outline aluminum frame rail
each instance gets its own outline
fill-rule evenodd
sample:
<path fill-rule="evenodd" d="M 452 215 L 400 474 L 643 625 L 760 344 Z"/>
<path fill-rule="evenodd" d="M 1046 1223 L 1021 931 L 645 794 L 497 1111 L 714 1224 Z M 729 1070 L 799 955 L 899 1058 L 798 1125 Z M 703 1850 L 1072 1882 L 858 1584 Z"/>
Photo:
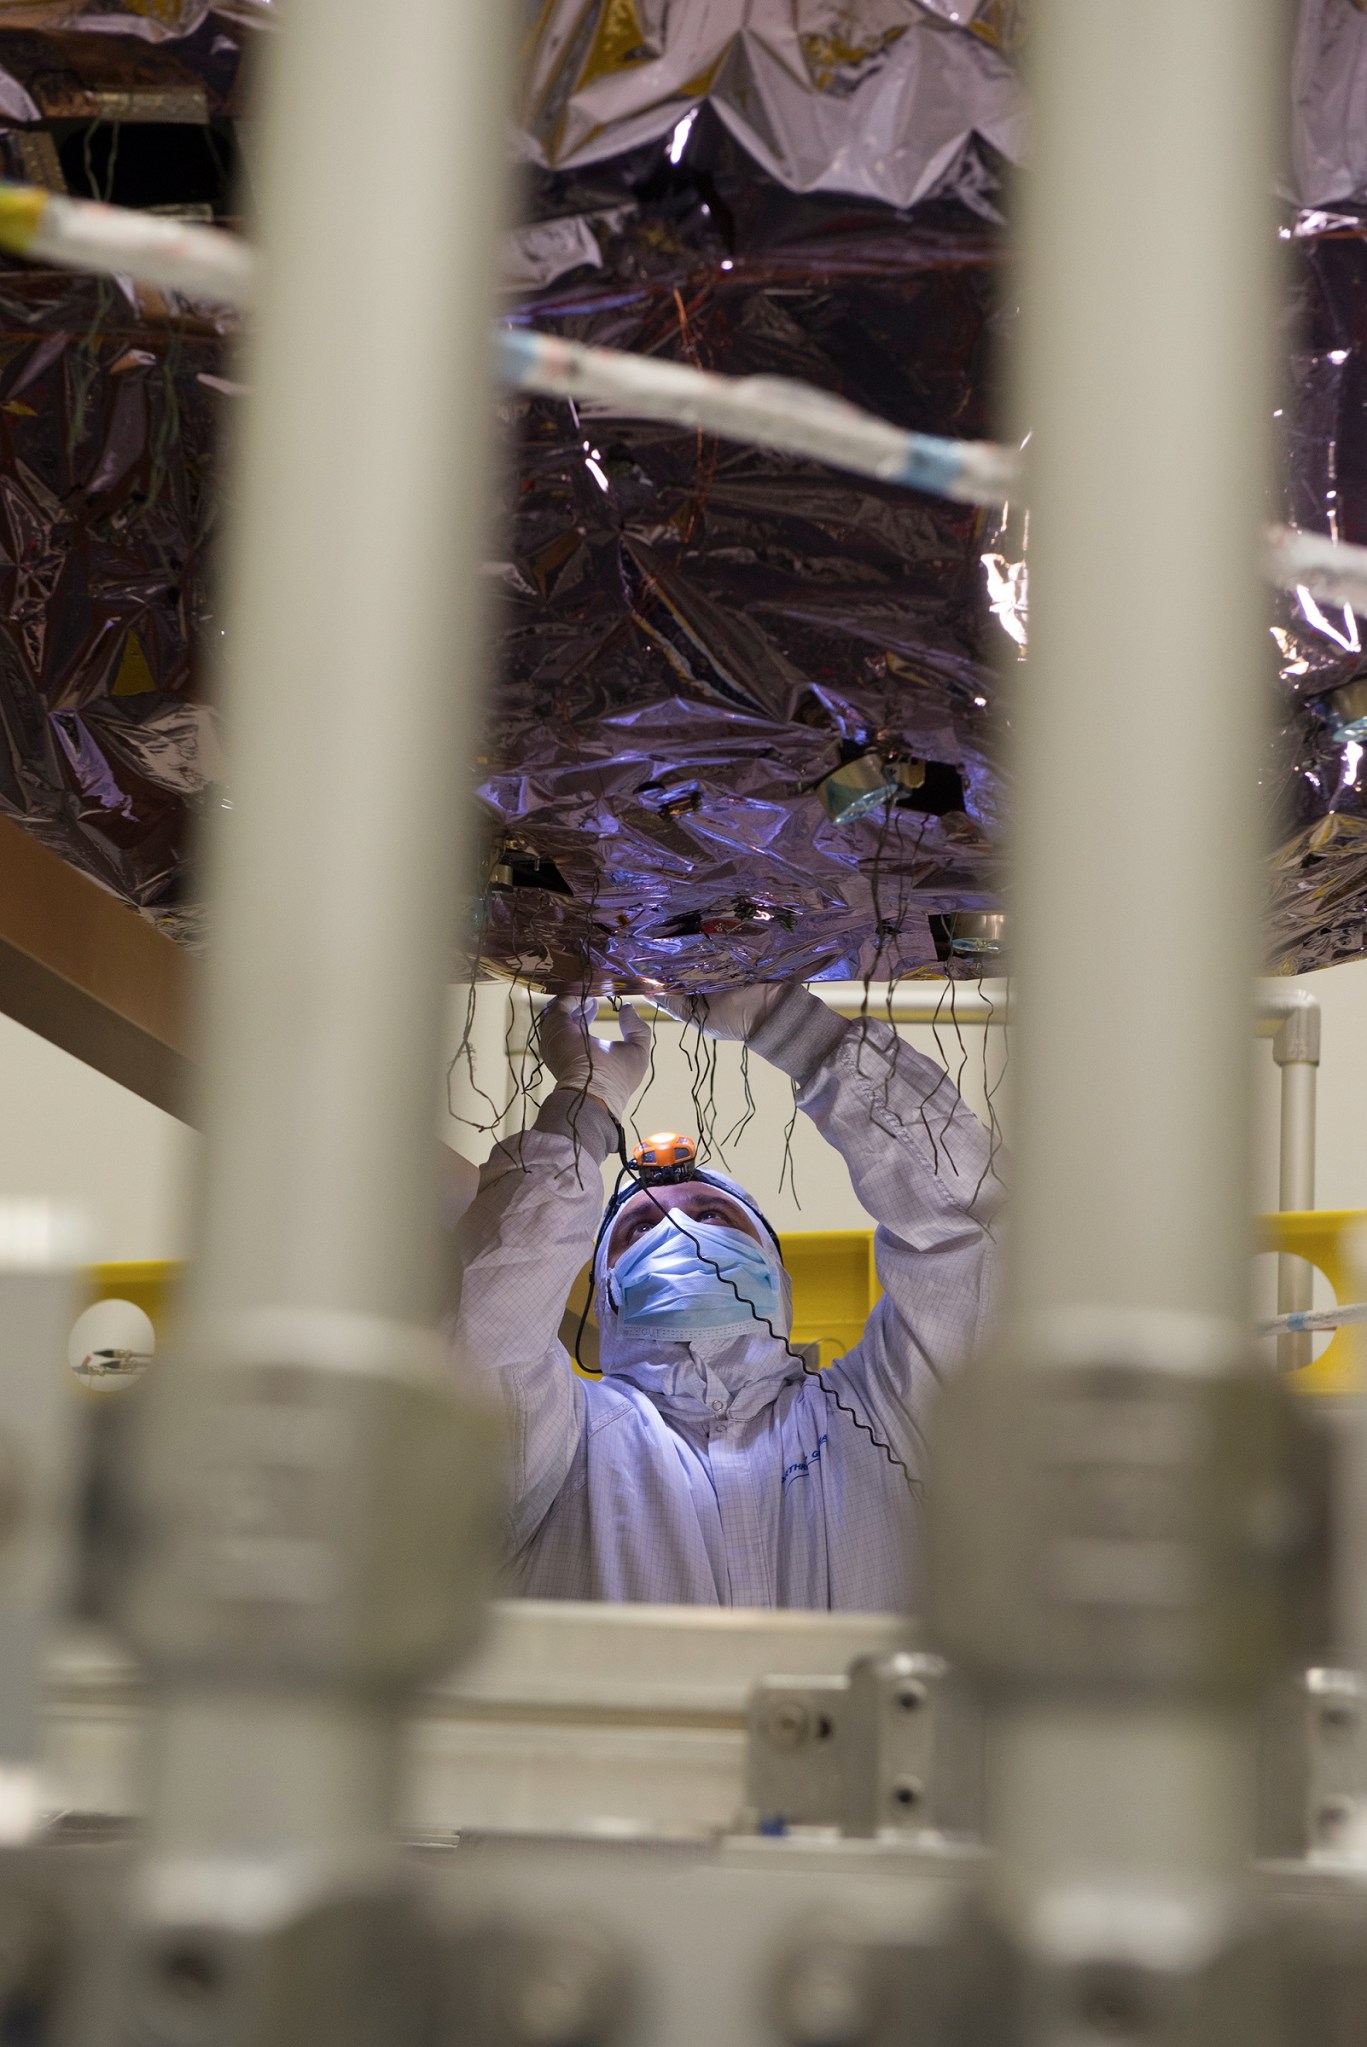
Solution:
<path fill-rule="evenodd" d="M 1257 1035 L 1271 1040 L 1273 1058 L 1280 1074 L 1278 1170 L 1278 1206 L 1281 1213 L 1309 1211 L 1315 1207 L 1318 1066 L 1321 1054 L 1321 1007 L 1311 991 L 1272 981 L 1258 982 L 1254 1005 Z M 1004 1025 L 1012 1019 L 1010 982 L 955 984 L 947 997 L 945 984 L 910 984 L 865 990 L 860 983 L 813 984 L 813 991 L 842 1015 L 866 1015 L 900 1024 Z M 1302 1313 L 1313 1307 L 1314 1269 L 1307 1261 L 1284 1253 L 1278 1260 L 1277 1314 Z M 1286 1372 L 1311 1363 L 1314 1337 L 1296 1331 L 1278 1337 L 1278 1365 Z M 1188 1003 L 1201 998 L 1186 984 L 1168 989 L 1163 998 L 1180 1015 Z M 1079 1014 L 1076 999 L 1069 1007 Z"/>
<path fill-rule="evenodd" d="M 154 1690 L 148 1835 L 130 1905 L 128 1983 L 111 2000 L 152 2036 L 224 2041 L 366 2043 L 403 2035 L 421 1979 L 404 1961 L 417 1935 L 392 1865 L 398 1730 L 414 1687 L 446 1668 L 480 1623 L 493 1556 L 487 1428 L 452 1392 L 440 1340 L 432 1111 L 457 865 L 452 839 L 486 639 L 477 575 L 490 505 L 488 334 L 502 197 L 507 11 L 492 1 L 396 0 L 378 34 L 372 0 L 294 0 L 269 49 L 260 192 L 268 274 L 248 361 L 251 396 L 228 550 L 225 707 L 234 763 L 233 804 L 218 811 L 209 852 L 217 924 L 201 1018 L 205 1148 L 195 1253 L 175 1365 L 151 1386 L 133 1472 L 132 1507 L 143 1535 L 122 1598 L 122 1621 Z M 352 182 L 358 105 L 374 147 L 344 237 L 327 230 L 336 194 Z M 382 357 L 393 375 L 383 406 L 356 402 Z M 356 291 L 355 246 L 366 249 L 364 290 Z"/>
<path fill-rule="evenodd" d="M 1279 1166 L 1278 1205 L 1281 1213 L 1309 1211 L 1315 1206 L 1318 1071 L 1321 1049 L 1321 1015 L 1318 1002 L 1307 990 L 1266 988 L 1259 1002 L 1263 1033 L 1271 1039 L 1274 1060 L 1280 1073 Z M 1278 1260 L 1277 1309 L 1279 1316 L 1311 1310 L 1314 1296 L 1314 1267 L 1307 1261 L 1283 1253 Z M 1298 1370 L 1313 1361 L 1314 1335 L 1302 1330 L 1277 1337 L 1278 1364 L 1282 1370 Z"/>
<path fill-rule="evenodd" d="M 1014 1055 L 1016 1158 L 1006 1330 L 997 1348 L 945 1391 L 932 1470 L 933 1613 L 940 1644 L 987 1686 L 991 1724 L 989 1937 L 1001 1958 L 1002 2035 L 1052 2047 L 1106 2036 L 1209 2043 L 1276 2038 L 1270 1950 L 1248 1931 L 1255 1702 L 1290 1653 L 1297 1452 L 1289 1399 L 1274 1375 L 1253 1369 L 1247 1333 L 1247 991 L 1254 964 L 1257 720 L 1248 717 L 1248 679 L 1265 665 L 1257 515 L 1267 496 L 1272 285 L 1265 195 L 1272 185 L 1284 10 L 1274 4 L 1042 0 L 1031 18 L 1035 153 L 1024 199 L 1020 412 L 1031 420 L 1032 636 L 1030 685 L 1019 705 L 1013 942 L 1019 999 Z M 1203 975 L 1180 1007 L 1167 997 L 1172 932 L 1202 933 Z M 1090 1008 L 1052 970 L 1082 932 L 1092 949 Z"/>
<path fill-rule="evenodd" d="M 1309 1211 L 1315 1206 L 1318 1071 L 1321 1053 L 1321 1007 L 1310 990 L 1264 980 L 1258 984 L 1254 1004 L 1257 1035 L 1269 1039 L 1280 1076 L 1278 1164 L 1278 1206 L 1281 1213 Z M 858 983 L 813 984 L 813 991 L 842 1015 L 864 1015 L 898 1024 L 1004 1025 L 1012 1020 L 1010 982 L 955 984 L 948 997 L 945 984 L 911 984 L 866 990 Z M 1278 1260 L 1277 1315 L 1308 1312 L 1313 1305 L 1314 1269 L 1307 1260 L 1283 1253 Z M 1278 1336 L 1278 1364 L 1283 1371 L 1298 1370 L 1313 1360 L 1313 1335 L 1299 1331 Z M 1200 999 L 1186 982 L 1162 997 L 1180 1016 L 1188 1003 Z M 1081 1013 L 1076 999 L 1069 1009 Z"/>
<path fill-rule="evenodd" d="M 1318 1070 L 1321 1056 L 1322 1012 L 1312 991 L 1273 980 L 1258 981 L 1254 998 L 1255 1034 L 1270 1041 L 1280 1076 L 1278 1167 L 1278 1207 L 1282 1213 L 1308 1211 L 1315 1207 Z M 903 1026 L 1003 1027 L 1015 1020 L 1011 982 L 1005 978 L 993 980 L 884 983 L 832 982 L 810 984 L 811 991 L 842 1017 L 864 1017 Z M 486 1034 L 486 1041 L 519 1060 L 527 1054 L 535 1012 L 533 998 L 520 986 L 509 991 L 512 1018 Z M 1306 1312 L 1313 1303 L 1313 1267 L 1305 1260 L 1286 1254 L 1279 1257 L 1277 1314 Z M 1283 1370 L 1298 1369 L 1312 1359 L 1312 1338 L 1295 1334 L 1279 1339 L 1278 1360 Z M 1189 1003 L 1198 999 L 1190 982 L 1164 985 L 1161 999 L 1179 1021 Z M 634 1006 L 656 1019 L 663 1015 L 648 997 L 630 997 Z M 1074 992 L 1069 1002 L 1070 1017 L 1082 1014 L 1084 1001 Z M 516 1096 L 510 1081 L 502 1101 L 505 1112 Z"/>

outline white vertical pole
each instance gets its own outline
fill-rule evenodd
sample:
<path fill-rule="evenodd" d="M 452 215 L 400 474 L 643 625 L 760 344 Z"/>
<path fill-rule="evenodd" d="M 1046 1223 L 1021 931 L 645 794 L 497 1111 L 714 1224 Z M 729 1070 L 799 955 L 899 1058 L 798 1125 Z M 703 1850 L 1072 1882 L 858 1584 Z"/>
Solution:
<path fill-rule="evenodd" d="M 1013 904 L 1015 1144 L 1007 1335 L 997 1356 L 952 1388 L 946 1402 L 939 1606 L 943 1639 L 976 1660 L 994 1686 L 992 1821 L 999 1906 L 1035 1958 L 1136 1953 L 1146 1895 L 1191 1932 L 1218 1887 L 1240 1885 L 1252 1844 L 1251 1697 L 1276 1662 L 1277 1595 L 1231 1619 L 1228 1600 L 1259 1571 L 1196 1505 L 1227 1482 L 1268 1498 L 1273 1464 L 1236 1469 L 1251 1444 L 1282 1441 L 1273 1423 L 1234 1427 L 1229 1417 L 1265 1400 L 1243 1369 L 1247 1355 L 1249 1030 L 1258 872 L 1257 756 L 1271 665 L 1257 558 L 1268 485 L 1277 110 L 1283 87 L 1280 0 L 1040 0 L 1032 12 L 1033 144 L 1022 197 L 1020 417 L 1030 428 L 1031 650 L 1017 698 L 1016 862 Z M 1172 1000 L 1172 964 L 1195 959 L 1186 1001 Z M 1076 2010 L 1029 2037 L 1078 2038 Z M 1081 987 L 1058 963 L 1084 957 Z"/>
<path fill-rule="evenodd" d="M 204 1012 L 206 1173 L 192 1305 L 210 1313 L 252 1302 L 423 1314 L 433 1294 L 431 1139 L 447 946 L 465 853 L 460 767 L 469 757 L 483 652 L 476 569 L 488 514 L 490 266 L 504 183 L 502 7 L 445 0 L 293 0 L 271 50 L 260 184 L 265 283 L 248 369 L 253 388 L 229 551 L 225 660 L 232 810 L 219 816 L 209 874 L 218 907 Z M 367 138 L 363 173 L 356 158 L 358 121 Z"/>
<path fill-rule="evenodd" d="M 88 1251 L 86 1224 L 79 1212 L 40 1200 L 0 1200 L 0 1844 L 19 1842 L 36 1826 L 44 1799 L 40 1771 L 45 1664 L 53 1629 L 70 1596 L 75 1544 L 73 1501 L 80 1388 L 67 1368 L 67 1338 L 76 1308 L 80 1267 Z"/>
<path fill-rule="evenodd" d="M 1015 915 L 1019 1005 L 1015 1054 L 1017 1177 L 1012 1226 L 1011 1309 L 1023 1356 L 1048 1355 L 1061 1322 L 1137 1318 L 1161 1346 L 1163 1320 L 1187 1322 L 1195 1343 L 1234 1359 L 1244 1336 L 1247 1286 L 1248 1006 L 1259 855 L 1255 763 L 1270 669 L 1257 549 L 1268 475 L 1275 142 L 1281 9 L 1272 1 L 1042 0 L 1033 17 L 1034 152 L 1024 183 L 1022 398 L 1030 428 L 1031 660 L 1020 704 Z M 1201 1877 L 1238 1866 L 1249 1845 L 1248 1735 L 1237 1713 L 1119 1703 L 1008 1715 L 1000 1731 L 1001 1831 L 1007 1869 L 1065 1880 L 1107 1864 Z M 1177 947 L 1200 957 L 1192 1001 L 1176 1006 L 1163 991 Z M 1089 1015 L 1056 968 L 1085 943 Z"/>
<path fill-rule="evenodd" d="M 1281 9 L 1271 1 L 1042 0 L 1033 17 L 1034 153 L 1024 185 L 1022 396 L 1030 427 L 1031 661 L 1020 709 L 1015 916 L 1019 1001 L 1015 1065 L 1018 1172 L 1012 1223 L 1012 1312 L 1023 1355 L 1049 1354 L 1058 1325 L 1074 1317 L 1138 1318 L 1161 1345 L 1164 1319 L 1188 1321 L 1197 1342 L 1234 1358 L 1244 1337 L 1247 1279 L 1248 986 L 1255 967 L 1256 757 L 1270 667 L 1257 550 L 1268 472 L 1273 237 L 1271 207 Z M 1201 1880 L 1246 1856 L 1251 1818 L 1247 1731 L 1236 1713 L 1183 1703 L 1161 1708 L 1123 1701 L 1008 1714 L 999 1733 L 1000 1827 L 1007 1873 L 1062 1884 L 1106 1866 Z M 1196 1000 L 1176 1006 L 1163 993 L 1176 947 L 1197 952 Z M 1056 966 L 1085 943 L 1090 1015 Z"/>
<path fill-rule="evenodd" d="M 1282 1213 L 1311 1211 L 1315 1204 L 1317 1082 L 1320 1051 L 1320 1010 L 1314 1000 L 1292 1010 L 1273 1037 L 1273 1055 L 1281 1076 L 1279 1141 L 1279 1208 Z M 1278 1260 L 1277 1311 L 1279 1315 L 1313 1307 L 1314 1269 L 1308 1261 L 1284 1254 Z M 1295 1370 L 1311 1362 L 1314 1338 L 1303 1331 L 1278 1338 L 1278 1362 L 1282 1370 Z"/>
<path fill-rule="evenodd" d="M 255 1868 L 258 1897 L 292 1901 L 303 1871 L 382 1862 L 391 1837 L 397 1731 L 408 1690 L 452 1655 L 481 1605 L 483 1443 L 468 1448 L 433 1329 L 438 1301 L 434 1112 L 455 909 L 467 896 L 465 782 L 486 659 L 477 563 L 485 551 L 492 420 L 488 366 L 495 244 L 503 212 L 510 11 L 493 0 L 291 0 L 270 42 L 259 193 L 265 281 L 246 371 L 251 390 L 227 556 L 224 654 L 230 793 L 208 847 L 214 921 L 202 1025 L 205 1165 L 183 1339 L 154 1390 L 139 1473 L 146 1538 L 128 1593 L 129 1628 L 151 1671 L 157 1706 L 146 1883 L 152 1919 L 230 1920 L 245 1896 L 240 1870 Z"/>

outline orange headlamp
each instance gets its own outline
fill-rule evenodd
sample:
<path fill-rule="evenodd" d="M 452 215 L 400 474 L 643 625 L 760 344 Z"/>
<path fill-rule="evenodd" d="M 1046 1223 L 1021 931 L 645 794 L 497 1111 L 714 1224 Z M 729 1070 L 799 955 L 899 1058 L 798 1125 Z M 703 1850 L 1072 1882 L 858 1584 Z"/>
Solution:
<path fill-rule="evenodd" d="M 692 1138 L 671 1132 L 660 1132 L 648 1136 L 634 1148 L 633 1164 L 642 1183 L 646 1185 L 673 1184 L 693 1178 L 697 1170 L 696 1146 Z"/>

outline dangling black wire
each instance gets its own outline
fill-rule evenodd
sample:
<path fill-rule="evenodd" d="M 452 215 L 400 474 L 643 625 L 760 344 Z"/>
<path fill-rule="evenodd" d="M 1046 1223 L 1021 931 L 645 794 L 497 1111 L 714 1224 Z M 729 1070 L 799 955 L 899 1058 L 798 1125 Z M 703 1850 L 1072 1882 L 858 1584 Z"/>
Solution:
<path fill-rule="evenodd" d="M 725 1146 L 738 1143 L 757 1112 L 749 1075 L 749 1043 L 741 1041 L 739 1068 L 744 1097 L 744 1108 L 736 1122 L 719 1141 L 719 1150 L 725 1159 Z"/>
<path fill-rule="evenodd" d="M 716 1128 L 718 1112 L 716 1094 L 718 1068 L 720 1055 L 720 1040 L 707 1040 L 708 1062 L 706 1081 L 706 1103 L 708 1147 L 716 1149 L 724 1170 L 730 1171 L 724 1148 L 724 1141 L 719 1135 Z"/>
<path fill-rule="evenodd" d="M 631 1110 L 633 1133 L 639 1143 L 642 1136 L 639 1117 L 645 1102 L 649 1096 L 657 1078 L 656 1067 L 656 1055 L 658 1028 L 658 1011 L 651 1024 L 649 1058 L 646 1081 Z"/>
<path fill-rule="evenodd" d="M 949 1079 L 949 1056 L 940 1037 L 940 1020 L 947 993 L 953 989 L 953 979 L 947 962 L 945 979 L 938 997 L 931 1025 L 941 1076 L 927 1098 L 931 1102 L 945 1085 L 953 1086 Z M 953 1122 L 957 1101 L 951 1103 L 949 1114 L 941 1128 L 938 1140 L 952 1172 L 957 1175 L 958 1169 L 948 1142 L 949 1132 Z"/>
<path fill-rule="evenodd" d="M 624 1133 L 618 1125 L 619 1153 L 622 1163 L 595 1237 L 589 1267 L 589 1276 L 583 1309 L 577 1326 L 573 1351 L 574 1364 L 586 1374 L 602 1378 L 602 1368 L 585 1366 L 581 1354 L 581 1346 L 595 1292 L 597 1256 L 605 1235 L 617 1212 L 623 1180 L 633 1176 L 631 1167 L 626 1158 Z"/>
<path fill-rule="evenodd" d="M 951 976 L 949 983 L 949 999 L 951 1024 L 954 1030 L 960 1054 L 959 1064 L 955 1078 L 955 1101 L 951 1104 L 950 1113 L 945 1128 L 947 1134 L 962 1099 L 964 1082 L 969 1060 L 969 1052 L 957 1014 L 957 980 Z"/>
<path fill-rule="evenodd" d="M 451 1120 L 465 1125 L 478 1135 L 496 1133 L 505 1112 L 476 1078 L 475 1059 L 472 1035 L 478 997 L 478 985 L 475 977 L 479 963 L 477 959 L 473 964 L 461 1037 L 446 1070 L 447 1108 Z M 487 1104 L 491 1112 L 491 1119 L 485 1123 L 459 1114 L 455 1105 L 454 1085 L 456 1070 L 463 1063 L 466 1069 L 471 1093 Z"/>
<path fill-rule="evenodd" d="M 797 1082 L 791 1082 L 792 1107 L 783 1135 L 783 1150 L 778 1191 L 781 1198 L 786 1180 L 790 1188 L 794 1205 L 801 1211 L 801 1203 L 797 1188 L 793 1152 L 793 1139 L 796 1127 L 798 1113 Z"/>
<path fill-rule="evenodd" d="M 900 926 L 893 927 L 885 923 L 882 905 L 882 865 L 889 837 L 893 829 L 893 807 L 890 801 L 884 803 L 879 813 L 876 841 L 869 872 L 870 893 L 874 930 L 874 946 L 863 975 L 860 1007 L 858 1015 L 859 1041 L 855 1062 L 856 1072 L 863 1078 L 863 1054 L 868 1041 L 871 989 L 891 936 L 900 934 Z"/>
<path fill-rule="evenodd" d="M 989 1017 L 983 1031 L 983 1072 L 985 1101 L 989 1118 L 989 1143 L 987 1159 L 968 1208 L 972 1213 L 989 1177 L 995 1177 L 996 1160 L 1002 1148 L 1004 1136 L 995 1105 L 995 1095 L 1004 1080 L 1009 1053 L 1009 1039 L 1004 1036 L 1002 1065 L 995 1083 L 989 1077 L 989 1026 L 994 1012 L 980 973 L 978 985 L 980 995 L 988 1003 Z M 1006 1008 L 1009 1016 L 1009 976 L 1006 991 Z M 987 1235 L 992 1236 L 991 1227 L 985 1224 Z"/>

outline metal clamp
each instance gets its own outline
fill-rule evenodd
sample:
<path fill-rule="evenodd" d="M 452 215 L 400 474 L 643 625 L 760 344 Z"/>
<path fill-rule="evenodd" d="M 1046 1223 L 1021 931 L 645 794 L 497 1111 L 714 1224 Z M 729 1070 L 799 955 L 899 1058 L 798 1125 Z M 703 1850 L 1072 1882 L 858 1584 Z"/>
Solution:
<path fill-rule="evenodd" d="M 1117 1330 L 1111 1355 L 1092 1333 L 1078 1363 L 1040 1364 L 987 1359 L 952 1380 L 940 1402 L 937 1479 L 932 1496 L 932 1603 L 939 1641 L 963 1668 L 999 1686 L 1251 1694 L 1294 1660 L 1314 1558 L 1314 1459 L 1310 1440 L 1282 1384 L 1266 1372 L 1220 1369 L 1206 1332 L 1175 1322 L 1170 1330 Z"/>
<path fill-rule="evenodd" d="M 794 1827 L 827 1827 L 855 1836 L 976 1833 L 980 1814 L 982 1773 L 982 1723 L 974 1702 L 940 1657 L 908 1652 L 856 1660 L 847 1675 L 801 1679 L 767 1678 L 754 1689 L 748 1710 L 747 1807 L 762 1831 L 781 1832 Z"/>
<path fill-rule="evenodd" d="M 495 1554 L 498 1462 L 492 1414 L 454 1392 L 434 1334 L 360 1315 L 272 1313 L 211 1332 L 200 1355 L 171 1360 L 148 1393 L 134 1456 L 141 1467 L 143 1515 L 120 1621 L 149 1665 L 218 1671 L 232 1678 L 350 1685 L 400 1693 L 444 1668 L 475 1632 L 488 1588 L 469 1561 Z"/>
<path fill-rule="evenodd" d="M 1259 1851 L 1265 1858 L 1337 1861 L 1349 1846 L 1367 1803 L 1367 1680 L 1357 1671 L 1312 1667 L 1278 1689 L 1265 1711 L 1260 1756 Z"/>

